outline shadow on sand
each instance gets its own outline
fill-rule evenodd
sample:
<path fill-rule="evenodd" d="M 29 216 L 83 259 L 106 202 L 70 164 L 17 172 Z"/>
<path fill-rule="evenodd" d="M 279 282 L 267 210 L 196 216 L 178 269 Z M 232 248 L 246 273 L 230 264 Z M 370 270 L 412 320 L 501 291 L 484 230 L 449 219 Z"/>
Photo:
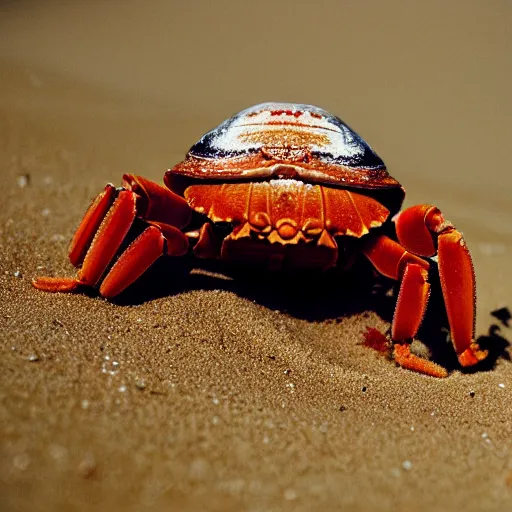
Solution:
<path fill-rule="evenodd" d="M 205 261 L 200 268 L 195 267 L 191 273 L 191 262 L 185 258 L 181 259 L 174 258 L 172 265 L 163 257 L 140 279 L 113 301 L 120 305 L 134 305 L 191 290 L 221 290 L 230 292 L 273 310 L 278 310 L 291 316 L 312 322 L 321 321 L 337 321 L 355 314 L 372 311 L 391 324 L 398 291 L 397 283 L 376 274 L 366 261 L 360 261 L 348 272 L 332 271 L 302 275 L 293 275 L 259 272 L 242 268 L 234 268 L 215 261 Z M 431 351 L 431 359 L 451 371 L 461 368 L 449 339 L 449 327 L 441 290 L 436 264 L 432 262 L 432 268 L 430 273 L 431 295 L 426 315 L 417 337 Z M 478 337 L 477 341 L 482 348 L 489 351 L 487 359 L 471 369 L 465 369 L 464 374 L 491 370 L 500 358 L 510 360 L 509 348 L 510 343 L 503 334 L 502 328 L 496 323 L 490 323 L 487 334 Z M 507 328 L 511 316 L 507 307 L 491 313 Z"/>

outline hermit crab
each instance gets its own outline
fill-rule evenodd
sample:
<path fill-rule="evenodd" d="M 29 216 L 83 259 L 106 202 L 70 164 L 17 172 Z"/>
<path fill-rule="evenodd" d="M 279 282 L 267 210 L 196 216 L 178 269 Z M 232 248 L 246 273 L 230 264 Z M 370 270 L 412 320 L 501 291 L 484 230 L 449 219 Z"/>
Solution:
<path fill-rule="evenodd" d="M 101 296 L 112 299 L 135 281 L 159 258 L 189 255 L 199 258 L 214 258 L 273 271 L 302 272 L 313 269 L 326 270 L 335 266 L 347 268 L 358 254 L 364 255 L 378 272 L 401 283 L 391 328 L 395 359 L 401 366 L 424 373 L 441 376 L 436 365 L 411 353 L 409 347 L 421 324 L 429 297 L 428 258 L 437 255 L 440 280 L 454 348 L 461 366 L 470 366 L 487 357 L 474 340 L 475 308 L 475 280 L 472 261 L 463 237 L 435 206 L 423 204 L 399 212 L 405 193 L 400 183 L 389 175 L 382 160 L 362 138 L 337 117 L 318 107 L 303 104 L 265 103 L 243 110 L 204 135 L 189 151 L 185 159 L 166 172 L 163 186 L 139 176 L 125 173 L 120 189 L 108 184 L 88 209 L 71 242 L 69 256 L 73 265 L 79 268 L 77 278 L 39 277 L 32 282 L 37 289 L 53 292 L 71 292 L 82 286 L 97 287 Z M 145 228 L 130 244 L 125 242 L 135 220 Z M 390 225 L 394 234 L 388 236 Z"/>

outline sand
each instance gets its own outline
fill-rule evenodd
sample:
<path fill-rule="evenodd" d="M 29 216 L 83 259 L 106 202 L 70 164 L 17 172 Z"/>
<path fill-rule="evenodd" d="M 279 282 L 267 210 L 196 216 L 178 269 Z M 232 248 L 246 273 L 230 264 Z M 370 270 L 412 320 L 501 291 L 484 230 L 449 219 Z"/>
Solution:
<path fill-rule="evenodd" d="M 398 3 L 371 16 L 361 7 L 320 4 L 306 32 L 316 44 L 302 46 L 304 32 L 281 33 L 274 18 L 265 33 L 278 34 L 270 41 L 260 41 L 256 10 L 233 8 L 227 2 L 197 10 L 156 3 L 153 11 L 133 0 L 123 10 L 93 2 L 72 8 L 54 2 L 5 4 L 0 34 L 0 173 L 3 184 L 0 223 L 0 510 L 419 510 L 509 510 L 512 505 L 512 405 L 511 326 L 505 314 L 512 305 L 511 173 L 508 168 L 510 69 L 504 69 L 500 56 L 510 55 L 510 9 L 463 4 L 422 11 L 403 10 Z M 200 135 L 235 111 L 259 101 L 275 99 L 316 103 L 337 113 L 369 140 L 408 191 L 407 204 L 435 202 L 463 231 L 474 258 L 478 284 L 477 337 L 491 352 L 490 361 L 476 372 L 461 372 L 446 341 L 445 320 L 439 295 L 435 294 L 420 338 L 451 371 L 447 379 L 435 379 L 404 370 L 362 344 L 365 328 L 388 329 L 396 295 L 385 287 L 374 289 L 368 275 L 328 276 L 314 282 L 234 275 L 215 265 L 195 270 L 187 279 L 179 269 L 159 266 L 135 289 L 114 303 L 92 294 L 45 294 L 32 288 L 31 279 L 38 275 L 75 275 L 67 257 L 67 244 L 91 198 L 109 181 L 118 183 L 122 171 L 137 172 L 157 181 Z M 311 73 L 300 80 L 291 79 L 292 70 L 316 51 L 324 69 L 338 58 L 341 42 L 365 29 L 374 38 L 361 42 L 349 73 L 359 76 L 359 85 L 342 79 L 348 71 L 339 68 L 322 84 Z M 273 84 L 247 66 L 245 33 L 265 58 L 259 60 L 268 79 L 284 70 L 283 79 Z M 310 8 L 303 5 L 291 14 L 282 6 L 273 14 L 291 25 L 304 19 Z M 197 68 L 205 47 L 215 56 L 215 66 L 207 59 L 208 85 Z M 381 75 L 381 88 L 367 86 L 369 60 Z M 332 35 L 341 20 L 349 33 Z M 242 41 L 237 49 L 228 35 L 229 30 Z M 320 53 L 319 35 L 329 38 Z"/>

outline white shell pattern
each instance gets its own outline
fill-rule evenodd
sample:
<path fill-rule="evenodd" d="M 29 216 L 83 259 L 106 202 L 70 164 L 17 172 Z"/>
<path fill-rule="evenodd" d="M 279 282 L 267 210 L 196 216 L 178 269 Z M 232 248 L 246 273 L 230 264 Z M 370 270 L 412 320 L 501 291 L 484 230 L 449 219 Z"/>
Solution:
<path fill-rule="evenodd" d="M 263 103 L 244 110 L 225 121 L 215 129 L 205 134 L 197 144 L 191 148 L 190 155 L 209 158 L 241 155 L 259 150 L 265 143 L 258 141 L 258 133 L 262 132 L 279 131 L 284 145 L 287 144 L 287 131 L 292 132 L 303 131 L 311 135 L 310 139 L 314 141 L 316 136 L 323 141 L 321 145 L 311 143 L 308 149 L 320 159 L 329 163 L 336 163 L 348 166 L 375 169 L 385 169 L 384 163 L 361 137 L 338 118 L 323 109 L 310 105 L 286 103 Z"/>

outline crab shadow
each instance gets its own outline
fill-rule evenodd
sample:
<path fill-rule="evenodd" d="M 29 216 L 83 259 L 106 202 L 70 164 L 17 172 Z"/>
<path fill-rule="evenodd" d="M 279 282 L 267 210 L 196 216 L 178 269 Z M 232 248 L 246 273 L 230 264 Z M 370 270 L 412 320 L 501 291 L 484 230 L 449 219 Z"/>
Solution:
<path fill-rule="evenodd" d="M 119 305 L 135 305 L 193 290 L 220 290 L 230 292 L 272 310 L 277 310 L 288 315 L 311 322 L 332 321 L 338 322 L 353 315 L 374 312 L 386 322 L 391 323 L 397 299 L 398 287 L 396 282 L 378 275 L 364 259 L 360 261 L 348 272 L 333 270 L 321 273 L 291 274 L 271 273 L 227 266 L 220 262 L 204 261 L 199 268 L 186 259 L 173 259 L 173 265 L 163 258 L 155 264 L 135 283 L 113 301 Z M 461 368 L 449 339 L 449 327 L 436 264 L 432 262 L 429 280 L 431 284 L 431 296 L 425 317 L 417 337 L 430 351 L 432 359 L 450 371 Z M 509 348 L 510 343 L 505 337 L 501 326 L 494 322 L 489 325 L 487 334 L 479 336 L 477 340 L 482 349 L 488 350 L 489 355 L 483 362 L 469 369 L 463 369 L 464 373 L 492 370 L 499 358 L 510 360 Z M 512 317 L 507 307 L 490 313 L 506 328 Z"/>

